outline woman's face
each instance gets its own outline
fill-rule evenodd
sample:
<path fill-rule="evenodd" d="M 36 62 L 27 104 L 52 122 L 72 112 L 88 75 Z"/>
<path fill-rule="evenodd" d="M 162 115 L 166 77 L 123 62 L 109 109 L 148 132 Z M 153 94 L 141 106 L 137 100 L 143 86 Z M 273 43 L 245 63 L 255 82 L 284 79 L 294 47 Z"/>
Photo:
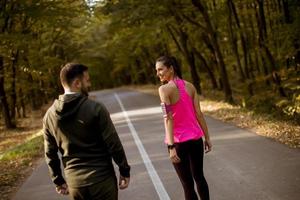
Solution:
<path fill-rule="evenodd" d="M 169 67 L 165 66 L 162 62 L 157 62 L 156 65 L 156 72 L 158 73 L 156 73 L 158 77 L 159 77 L 161 82 L 170 81 L 172 78 L 174 74 L 173 73 L 173 68 L 171 67 L 167 68 Z"/>

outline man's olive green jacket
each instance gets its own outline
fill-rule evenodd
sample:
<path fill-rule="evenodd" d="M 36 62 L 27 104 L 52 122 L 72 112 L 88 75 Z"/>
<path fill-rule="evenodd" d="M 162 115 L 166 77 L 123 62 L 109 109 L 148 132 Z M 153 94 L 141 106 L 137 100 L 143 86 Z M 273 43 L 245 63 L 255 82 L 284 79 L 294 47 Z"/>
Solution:
<path fill-rule="evenodd" d="M 58 155 L 58 151 L 61 153 L 65 176 L 68 185 L 72 187 L 79 187 L 86 186 L 101 182 L 110 176 L 115 176 L 112 160 L 117 164 L 121 175 L 125 177 L 129 177 L 130 166 L 128 165 L 124 150 L 109 114 L 103 104 L 91 100 L 81 94 L 67 94 L 59 96 L 45 114 L 43 122 L 43 131 L 46 161 L 48 165 L 51 177 L 54 184 L 59 185 L 65 183 L 60 166 L 60 160 Z"/>

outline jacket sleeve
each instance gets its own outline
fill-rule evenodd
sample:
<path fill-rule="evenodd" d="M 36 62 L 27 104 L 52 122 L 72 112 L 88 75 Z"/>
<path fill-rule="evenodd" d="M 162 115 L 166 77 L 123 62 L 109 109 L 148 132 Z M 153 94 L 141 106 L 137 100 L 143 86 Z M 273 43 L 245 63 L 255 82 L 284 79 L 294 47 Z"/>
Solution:
<path fill-rule="evenodd" d="M 65 181 L 62 175 L 61 169 L 60 165 L 61 166 L 60 160 L 58 156 L 58 149 L 55 138 L 53 136 L 46 127 L 45 123 L 43 123 L 43 133 L 44 141 L 45 159 L 49 169 L 50 176 L 54 184 L 57 186 L 61 185 L 65 183 Z"/>
<path fill-rule="evenodd" d="M 123 177 L 130 177 L 130 167 L 127 161 L 126 155 L 118 135 L 113 124 L 109 113 L 105 107 L 105 106 L 100 104 L 100 108 L 98 112 L 98 117 L 101 133 L 103 140 L 107 147 L 107 148 L 115 163 L 118 165 L 120 173 Z"/>

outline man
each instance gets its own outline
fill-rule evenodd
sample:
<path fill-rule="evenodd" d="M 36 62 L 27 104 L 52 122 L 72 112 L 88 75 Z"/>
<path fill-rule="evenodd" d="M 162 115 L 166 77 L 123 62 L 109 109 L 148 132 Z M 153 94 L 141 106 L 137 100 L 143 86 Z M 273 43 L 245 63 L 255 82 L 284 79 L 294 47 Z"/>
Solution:
<path fill-rule="evenodd" d="M 116 177 L 111 159 L 118 165 L 120 173 L 119 184 L 119 189 L 124 189 L 128 187 L 130 178 L 130 166 L 128 165 L 124 150 L 109 114 L 105 107 L 100 103 L 88 99 L 88 89 L 91 85 L 89 79 L 88 68 L 81 64 L 68 63 L 62 68 L 60 74 L 61 83 L 64 89 L 65 93 L 58 98 L 48 110 L 44 117 L 43 124 L 43 130 L 45 150 L 45 156 L 53 183 L 56 185 L 56 191 L 60 194 L 66 195 L 70 194 L 71 198 L 75 200 L 114 200 L 118 199 L 118 190 Z M 61 153 L 66 181 L 63 178 L 60 166 L 60 160 L 58 156 L 58 151 Z"/>

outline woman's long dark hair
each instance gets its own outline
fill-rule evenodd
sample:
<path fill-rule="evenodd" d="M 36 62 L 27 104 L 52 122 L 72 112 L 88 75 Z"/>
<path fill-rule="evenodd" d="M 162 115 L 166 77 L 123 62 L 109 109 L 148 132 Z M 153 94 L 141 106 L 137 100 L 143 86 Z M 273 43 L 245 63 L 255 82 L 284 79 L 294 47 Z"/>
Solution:
<path fill-rule="evenodd" d="M 157 59 L 156 62 L 160 62 L 164 64 L 163 65 L 169 68 L 172 66 L 174 70 L 176 76 L 178 76 L 181 80 L 182 78 L 181 68 L 179 64 L 180 63 L 178 63 L 176 58 L 172 56 L 168 56 L 164 55 L 166 56 L 162 56 Z"/>

